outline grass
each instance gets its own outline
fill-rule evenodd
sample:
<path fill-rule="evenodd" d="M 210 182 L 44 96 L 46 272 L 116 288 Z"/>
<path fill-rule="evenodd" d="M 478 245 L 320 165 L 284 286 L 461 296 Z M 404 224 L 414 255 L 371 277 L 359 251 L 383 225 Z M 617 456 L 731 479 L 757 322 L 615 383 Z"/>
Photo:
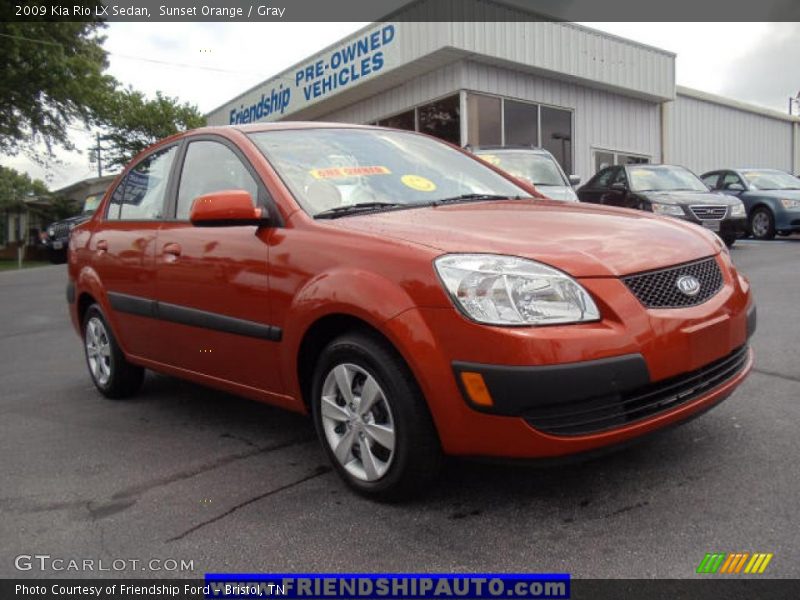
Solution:
<path fill-rule="evenodd" d="M 17 260 L 0 259 L 0 272 L 5 271 L 17 270 L 18 266 Z M 51 263 L 47 261 L 23 261 L 22 268 L 25 269 L 38 267 L 51 265 Z"/>

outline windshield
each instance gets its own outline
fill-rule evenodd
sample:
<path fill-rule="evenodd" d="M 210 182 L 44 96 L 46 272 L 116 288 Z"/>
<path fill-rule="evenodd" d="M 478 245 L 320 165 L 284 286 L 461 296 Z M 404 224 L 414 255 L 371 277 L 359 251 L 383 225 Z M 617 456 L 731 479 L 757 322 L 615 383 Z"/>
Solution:
<path fill-rule="evenodd" d="M 515 177 L 524 179 L 538 186 L 569 186 L 553 158 L 547 155 L 526 151 L 505 151 L 487 152 L 476 151 L 476 155 L 488 162 L 502 169 Z"/>
<path fill-rule="evenodd" d="M 696 191 L 709 192 L 708 187 L 695 175 L 690 171 L 682 167 L 670 166 L 638 166 L 629 168 L 630 186 L 633 191 Z"/>
<path fill-rule="evenodd" d="M 752 188 L 760 190 L 793 190 L 800 189 L 800 179 L 782 171 L 774 170 L 752 170 L 741 173 Z"/>
<path fill-rule="evenodd" d="M 358 204 L 378 203 L 393 207 L 424 205 L 467 195 L 486 195 L 507 197 L 530 196 L 525 191 L 477 161 L 438 141 L 416 134 L 393 131 L 338 128 L 269 131 L 251 134 L 251 138 L 261 150 L 307 212 L 312 215 Z"/>
<path fill-rule="evenodd" d="M 94 194 L 86 197 L 84 204 L 82 214 L 93 214 L 99 205 L 101 200 L 102 200 L 103 194 Z"/>

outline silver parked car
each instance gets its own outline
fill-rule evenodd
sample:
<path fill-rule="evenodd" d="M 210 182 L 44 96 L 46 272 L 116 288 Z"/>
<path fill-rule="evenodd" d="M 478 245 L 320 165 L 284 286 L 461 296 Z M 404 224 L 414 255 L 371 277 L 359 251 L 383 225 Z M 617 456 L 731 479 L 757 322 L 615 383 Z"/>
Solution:
<path fill-rule="evenodd" d="M 485 161 L 502 169 L 513 176 L 532 184 L 543 194 L 551 199 L 572 202 L 577 202 L 578 198 L 572 186 L 580 184 L 580 178 L 575 175 L 567 176 L 553 155 L 545 149 L 526 146 L 487 146 L 473 147 L 467 146 L 469 150 Z"/>

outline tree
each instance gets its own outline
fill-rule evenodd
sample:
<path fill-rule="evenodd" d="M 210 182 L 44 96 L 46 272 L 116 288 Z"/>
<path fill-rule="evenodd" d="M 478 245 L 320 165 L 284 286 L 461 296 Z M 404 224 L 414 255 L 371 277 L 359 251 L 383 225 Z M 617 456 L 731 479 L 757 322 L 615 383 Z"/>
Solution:
<path fill-rule="evenodd" d="M 21 208 L 25 197 L 30 196 L 47 196 L 51 194 L 42 180 L 32 179 L 25 173 L 21 173 L 12 168 L 4 167 L 0 165 L 0 211 L 6 211 Z"/>
<path fill-rule="evenodd" d="M 205 117 L 198 111 L 197 107 L 188 103 L 180 104 L 178 99 L 169 97 L 157 91 L 155 99 L 148 100 L 141 92 L 129 88 L 116 90 L 108 96 L 97 116 L 99 123 L 106 133 L 102 136 L 104 161 L 109 167 L 126 165 L 137 153 L 159 140 L 183 130 L 204 126 L 206 122 Z"/>
<path fill-rule="evenodd" d="M 106 53 L 101 45 L 104 39 L 100 34 L 103 24 L 97 21 L 72 22 L 54 21 L 19 22 L 9 18 L 0 22 L 0 134 L 0 152 L 10 154 L 26 149 L 35 157 L 39 156 L 34 148 L 37 142 L 43 142 L 49 156 L 56 145 L 72 150 L 68 130 L 69 124 L 77 120 L 89 124 L 103 99 L 116 85 L 115 79 L 103 73 L 107 66 Z M 93 6 L 95 2 L 89 2 L 85 5 Z"/>

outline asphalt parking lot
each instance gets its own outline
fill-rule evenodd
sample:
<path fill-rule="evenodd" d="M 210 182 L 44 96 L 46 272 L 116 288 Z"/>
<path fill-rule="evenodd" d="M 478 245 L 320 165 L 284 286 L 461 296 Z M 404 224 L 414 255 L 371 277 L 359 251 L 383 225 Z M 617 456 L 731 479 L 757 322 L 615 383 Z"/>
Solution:
<path fill-rule="evenodd" d="M 119 402 L 102 399 L 89 381 L 80 343 L 68 320 L 64 295 L 66 271 L 62 265 L 0 274 L 0 577 L 84 576 L 92 573 L 15 570 L 16 555 L 44 554 L 63 559 L 191 560 L 195 570 L 177 573 L 129 567 L 118 575 L 199 577 L 205 572 L 424 571 L 475 571 L 570 572 L 576 577 L 691 577 L 706 552 L 774 552 L 766 577 L 800 577 L 800 434 L 800 237 L 772 242 L 741 241 L 732 251 L 737 266 L 751 279 L 759 309 L 755 372 L 732 397 L 702 417 L 621 452 L 581 464 L 545 469 L 452 462 L 428 498 L 400 506 L 374 504 L 347 491 L 327 466 L 308 419 L 160 375 L 149 374 L 140 396 Z"/>

